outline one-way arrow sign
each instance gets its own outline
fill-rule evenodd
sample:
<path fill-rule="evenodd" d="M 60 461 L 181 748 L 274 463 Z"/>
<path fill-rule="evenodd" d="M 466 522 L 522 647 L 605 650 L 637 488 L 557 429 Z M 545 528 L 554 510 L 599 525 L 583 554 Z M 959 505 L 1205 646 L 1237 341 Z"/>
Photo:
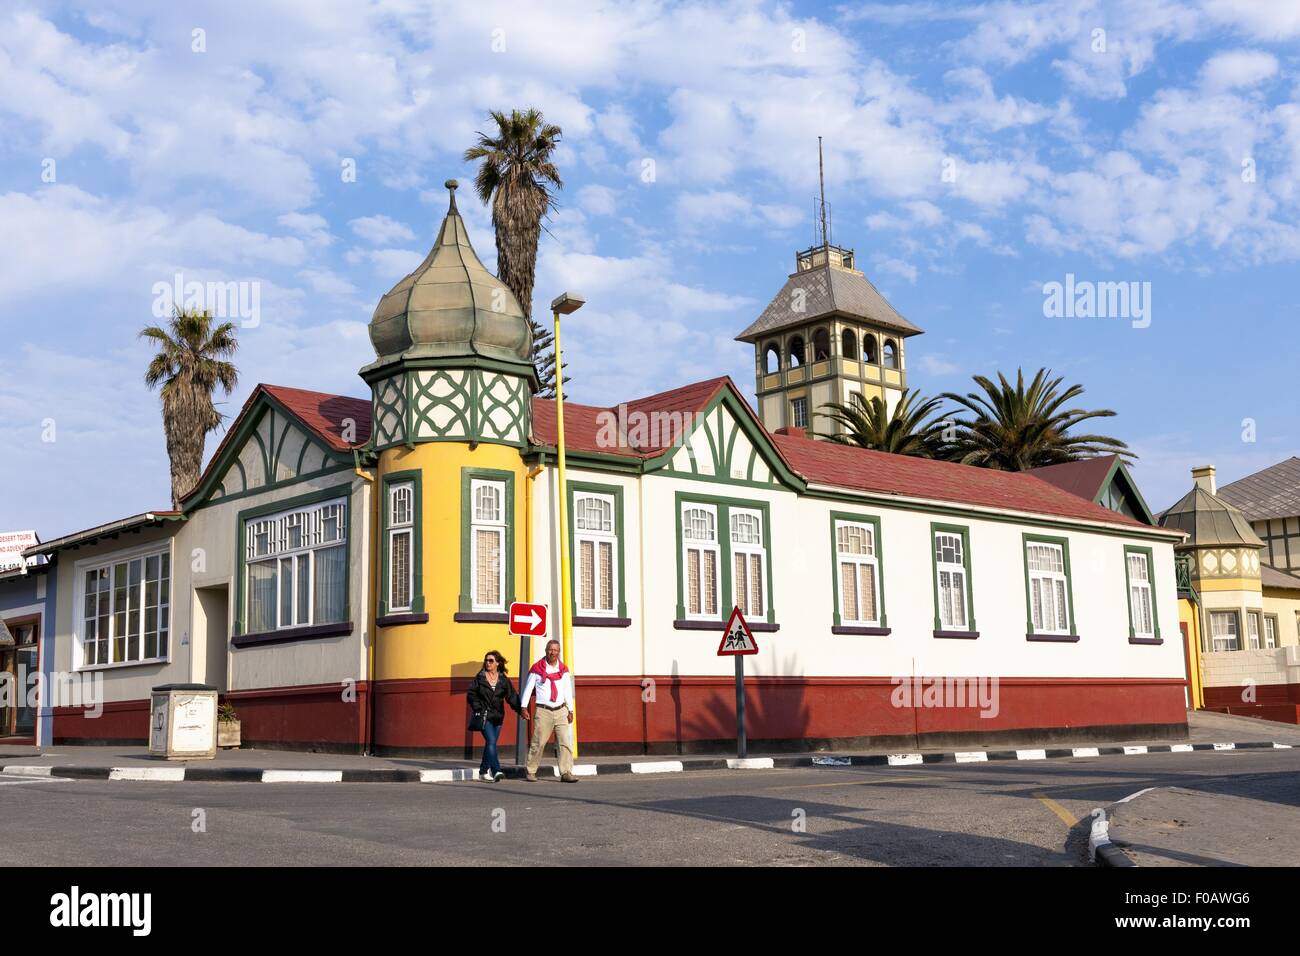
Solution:
<path fill-rule="evenodd" d="M 519 636 L 538 637 L 547 635 L 548 613 L 548 606 L 544 604 L 536 604 L 520 602 L 514 602 L 509 609 L 509 628 L 512 635 Z"/>

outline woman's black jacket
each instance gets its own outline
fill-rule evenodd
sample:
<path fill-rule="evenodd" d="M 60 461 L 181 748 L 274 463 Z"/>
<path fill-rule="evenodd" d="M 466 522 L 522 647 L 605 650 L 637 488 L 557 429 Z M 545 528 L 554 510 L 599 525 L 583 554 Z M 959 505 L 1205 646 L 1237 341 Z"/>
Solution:
<path fill-rule="evenodd" d="M 520 698 L 508 676 L 499 673 L 495 690 L 488 682 L 485 671 L 480 670 L 467 691 L 468 702 L 472 713 L 486 712 L 486 718 L 489 722 L 499 725 L 504 721 L 506 702 L 518 712 L 520 708 Z"/>

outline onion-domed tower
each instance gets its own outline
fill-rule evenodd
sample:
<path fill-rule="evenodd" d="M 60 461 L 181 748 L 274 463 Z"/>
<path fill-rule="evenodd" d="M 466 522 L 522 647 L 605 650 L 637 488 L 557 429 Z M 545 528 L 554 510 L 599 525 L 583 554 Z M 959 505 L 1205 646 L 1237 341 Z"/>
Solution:
<path fill-rule="evenodd" d="M 529 441 L 532 394 L 537 390 L 530 325 L 511 290 L 485 268 L 473 249 L 455 201 L 456 181 L 450 180 L 450 204 L 433 247 L 421 264 L 381 299 L 368 328 L 377 359 L 359 371 L 373 392 L 372 448 L 377 457 L 375 685 L 375 745 L 380 751 L 459 750 L 464 744 L 464 688 L 457 679 L 474 676 L 485 651 L 501 643 L 507 611 L 524 579 L 524 464 L 520 453 Z"/>

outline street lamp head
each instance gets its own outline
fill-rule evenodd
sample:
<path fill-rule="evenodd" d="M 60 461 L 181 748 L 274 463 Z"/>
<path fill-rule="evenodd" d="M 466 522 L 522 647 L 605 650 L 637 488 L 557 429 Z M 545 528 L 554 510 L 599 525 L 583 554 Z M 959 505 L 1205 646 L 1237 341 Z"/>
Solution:
<path fill-rule="evenodd" d="M 551 304 L 551 308 L 553 312 L 566 315 L 574 313 L 585 304 L 585 299 L 579 295 L 569 292 L 564 292 L 553 300 Z"/>

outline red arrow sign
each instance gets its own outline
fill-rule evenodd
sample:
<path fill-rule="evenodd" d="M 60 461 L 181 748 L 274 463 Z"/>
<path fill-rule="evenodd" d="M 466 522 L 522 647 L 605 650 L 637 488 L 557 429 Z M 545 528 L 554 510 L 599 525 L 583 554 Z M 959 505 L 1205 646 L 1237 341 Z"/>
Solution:
<path fill-rule="evenodd" d="M 509 629 L 511 634 L 517 636 L 539 637 L 547 635 L 548 615 L 548 606 L 544 604 L 538 604 L 519 602 L 510 604 L 509 613 Z"/>
<path fill-rule="evenodd" d="M 738 607 L 734 607 L 729 619 L 717 652 L 718 656 L 754 655 L 758 653 L 758 648 L 752 632 Z"/>

